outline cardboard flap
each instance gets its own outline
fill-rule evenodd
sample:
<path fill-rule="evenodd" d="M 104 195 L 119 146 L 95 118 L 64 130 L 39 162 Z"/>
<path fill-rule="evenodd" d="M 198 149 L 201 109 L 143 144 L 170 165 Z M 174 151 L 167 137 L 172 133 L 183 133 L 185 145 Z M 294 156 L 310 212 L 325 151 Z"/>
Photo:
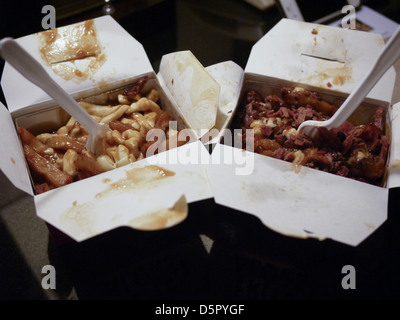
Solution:
<path fill-rule="evenodd" d="M 193 133 L 206 144 L 218 142 L 222 132 L 228 126 L 237 105 L 244 73 L 243 69 L 233 61 L 226 61 L 212 65 L 203 68 L 190 51 L 183 51 L 163 56 L 160 66 L 160 71 L 157 75 L 160 83 L 168 94 L 170 99 L 178 106 L 179 116 L 189 128 L 193 129 Z M 189 89 L 193 89 L 199 88 L 196 79 L 202 78 L 205 88 L 212 88 L 208 90 L 201 91 L 199 95 L 206 100 L 208 100 L 207 104 L 213 119 L 213 125 L 204 125 L 200 120 L 205 118 L 201 116 L 193 116 L 193 112 L 188 112 L 188 110 L 195 110 L 196 106 L 194 98 Z M 191 121 L 188 116 L 192 116 Z"/>
<path fill-rule="evenodd" d="M 22 151 L 20 142 L 14 126 L 9 112 L 5 106 L 0 102 L 0 126 L 2 129 L 2 139 L 0 139 L 0 149 L 3 155 L 0 159 L 0 167 L 2 171 L 13 184 L 19 189 L 29 194 L 33 195 L 29 176 L 26 167 L 25 157 Z"/>
<path fill-rule="evenodd" d="M 43 193 L 34 197 L 37 215 L 77 241 L 82 241 L 97 235 L 121 226 L 126 226 L 141 229 L 145 226 L 153 225 L 155 229 L 166 228 L 185 220 L 184 202 L 190 203 L 213 197 L 205 169 L 199 160 L 211 157 L 199 140 L 174 149 L 169 150 L 120 168 Z M 184 165 L 180 161 L 185 161 Z"/>
<path fill-rule="evenodd" d="M 245 73 L 263 75 L 295 82 L 320 88 L 332 90 L 342 93 L 349 94 L 357 83 L 361 81 L 376 60 L 385 44 L 381 35 L 372 33 L 298 21 L 284 18 L 279 22 L 262 38 L 253 46 L 245 71 Z M 386 72 L 367 97 L 383 101 L 390 102 L 396 74 L 393 67 Z"/>
<path fill-rule="evenodd" d="M 82 98 L 86 96 L 112 89 L 123 80 L 128 81 L 140 75 L 154 71 L 142 45 L 125 30 L 110 16 L 103 16 L 93 20 L 93 24 L 88 32 L 96 37 L 98 45 L 96 56 L 88 49 L 87 56 L 80 58 L 75 55 L 65 55 L 66 61 L 60 61 L 60 56 L 54 55 L 54 59 L 46 61 L 41 53 L 43 32 L 26 36 L 15 40 L 42 64 L 51 77 L 75 98 Z M 4 67 L 1 83 L 10 113 L 24 107 L 52 100 L 44 91 L 26 79 L 7 62 Z M 92 21 L 92 20 L 54 29 L 53 37 L 63 37 L 67 32 L 62 32 Z M 50 47 L 49 51 L 58 51 Z"/>
<path fill-rule="evenodd" d="M 217 117 L 220 87 L 213 77 L 207 72 L 191 51 L 187 50 L 164 55 L 161 60 L 159 73 L 162 77 L 167 88 L 171 93 L 188 127 L 194 130 L 200 139 L 202 133 L 206 132 L 215 126 Z"/>
<path fill-rule="evenodd" d="M 238 65 L 232 61 L 226 61 L 212 65 L 205 68 L 210 75 L 215 79 L 220 86 L 220 90 L 216 122 L 214 128 L 216 129 L 215 133 L 211 132 L 212 139 L 207 143 L 215 143 L 219 141 L 224 129 L 226 129 L 230 123 L 232 117 L 235 113 L 235 110 L 237 106 L 244 74 L 244 70 Z"/>
<path fill-rule="evenodd" d="M 261 155 L 255 154 L 246 160 L 248 169 L 246 174 L 238 174 L 235 160 L 242 158 L 249 152 L 223 145 L 217 143 L 212 154 L 212 165 L 207 167 L 208 176 L 214 192 L 215 201 L 220 204 L 255 215 L 269 228 L 281 234 L 294 237 L 324 239 L 329 238 L 349 245 L 356 246 L 374 232 L 387 219 L 388 189 L 374 186 L 305 167 L 296 168 L 290 163 Z M 233 160 L 233 165 L 228 163 Z"/>

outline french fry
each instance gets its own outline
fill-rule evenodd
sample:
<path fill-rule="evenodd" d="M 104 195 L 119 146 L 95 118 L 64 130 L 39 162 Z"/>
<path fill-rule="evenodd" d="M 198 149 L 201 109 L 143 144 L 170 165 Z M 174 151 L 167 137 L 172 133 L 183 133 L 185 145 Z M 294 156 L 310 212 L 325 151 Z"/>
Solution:
<path fill-rule="evenodd" d="M 45 179 L 55 187 L 60 187 L 70 183 L 73 181 L 72 177 L 66 173 L 59 169 L 52 163 L 43 157 L 34 150 L 31 146 L 26 144 L 24 146 L 24 150 L 25 156 L 30 166 L 38 173 L 44 176 Z"/>

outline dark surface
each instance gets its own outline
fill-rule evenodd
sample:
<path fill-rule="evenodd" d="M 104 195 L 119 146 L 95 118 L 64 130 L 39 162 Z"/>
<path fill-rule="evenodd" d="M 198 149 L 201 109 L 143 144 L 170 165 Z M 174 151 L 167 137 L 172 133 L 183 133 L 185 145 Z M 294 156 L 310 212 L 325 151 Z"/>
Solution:
<path fill-rule="evenodd" d="M 332 241 L 303 240 L 282 236 L 266 228 L 256 217 L 217 205 L 211 200 L 190 204 L 190 215 L 183 223 L 170 229 L 158 232 L 140 232 L 125 228 L 120 228 L 81 243 L 70 241 L 56 246 L 51 236 L 47 247 L 50 263 L 62 264 L 66 271 L 64 275 L 74 286 L 80 300 L 102 299 L 168 300 L 217 299 L 263 300 L 268 299 L 398 299 L 400 295 L 400 266 L 399 255 L 400 241 L 398 209 L 400 190 L 391 190 L 388 220 L 370 237 L 355 248 Z M 262 12 L 242 1 L 164 1 L 125 15 L 118 11 L 118 22 L 143 44 L 156 71 L 162 55 L 173 51 L 190 49 L 205 66 L 222 61 L 232 60 L 244 68 L 253 44 L 281 18 L 278 10 L 274 7 Z M 47 299 L 33 282 L 26 262 L 20 257 L 12 236 L 0 223 L 0 261 L 8 261 L 0 264 L 0 299 Z M 1 36 L 17 37 L 40 31 L 41 14 L 36 14 L 42 5 L 39 1 L 7 1 L 8 9 L 1 3 L 2 21 Z M 393 1 L 370 1 L 366 3 L 399 23 L 399 6 Z M 344 290 L 341 285 L 342 269 L 346 265 L 355 266 L 357 278 L 356 290 Z M 99 11 L 91 11 L 59 21 L 59 26 L 93 17 Z M 200 238 L 200 233 L 214 240 L 209 255 Z M 10 20 L 9 14 L 23 7 L 22 14 Z M 14 288 L 18 278 L 18 291 Z M 11 280 L 4 275 L 12 275 Z"/>

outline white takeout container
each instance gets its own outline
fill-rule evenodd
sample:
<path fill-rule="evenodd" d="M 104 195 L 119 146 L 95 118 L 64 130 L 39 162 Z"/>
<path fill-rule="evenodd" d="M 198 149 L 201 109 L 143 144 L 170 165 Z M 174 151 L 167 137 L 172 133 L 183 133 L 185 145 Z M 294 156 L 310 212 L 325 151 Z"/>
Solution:
<path fill-rule="evenodd" d="M 210 182 L 212 186 L 216 203 L 257 216 L 269 228 L 284 235 L 301 238 L 330 239 L 352 246 L 357 246 L 383 224 L 387 218 L 389 188 L 400 186 L 400 144 L 400 125 L 398 116 L 400 112 L 400 103 L 392 106 L 391 101 L 396 74 L 392 66 L 384 75 L 365 99 L 364 107 L 356 111 L 358 120 L 373 113 L 374 106 L 383 106 L 387 111 L 389 128 L 391 129 L 391 142 L 388 162 L 388 175 L 385 187 L 379 187 L 305 167 L 296 170 L 291 163 L 243 150 L 221 143 L 216 144 L 212 154 L 212 163 L 207 169 Z M 248 90 L 257 90 L 263 97 L 271 93 L 279 93 L 279 89 L 285 86 L 292 87 L 300 86 L 320 93 L 321 98 L 339 106 L 372 66 L 384 45 L 382 37 L 376 34 L 309 23 L 286 19 L 282 19 L 263 37 L 253 47 L 246 66 L 239 102 Z M 236 112 L 241 111 L 238 105 Z"/>
<path fill-rule="evenodd" d="M 0 107 L 0 124 L 2 128 L 3 136 L 0 142 L 2 153 L 0 158 L 1 170 L 15 186 L 33 197 L 37 216 L 78 242 L 82 241 L 121 226 L 128 226 L 140 229 L 163 229 L 185 220 L 185 204 L 211 198 L 213 194 L 208 182 L 205 165 L 210 156 L 208 151 L 200 141 L 196 140 L 182 146 L 90 178 L 83 180 L 37 195 L 33 191 L 30 175 L 15 127 L 22 124 L 28 128 L 52 122 L 57 126 L 65 120 L 55 102 L 39 88 L 27 80 L 6 62 L 1 83 L 6 98 L 8 110 L 5 106 Z M 109 15 L 94 19 L 94 25 L 99 42 L 106 59 L 100 69 L 89 78 L 81 81 L 66 80 L 54 73 L 51 67 L 43 62 L 39 52 L 38 34 L 34 34 L 17 39 L 18 43 L 32 54 L 45 68 L 51 77 L 76 99 L 88 98 L 107 91 L 131 85 L 144 76 L 148 76 L 149 80 L 145 87 L 158 89 L 161 95 L 160 102 L 161 107 L 170 112 L 177 122 L 178 129 L 183 128 L 183 123 L 178 109 L 168 90 L 162 85 L 153 69 L 142 45 L 131 36 Z M 160 170 L 168 170 L 173 173 L 166 176 L 160 175 Z"/>

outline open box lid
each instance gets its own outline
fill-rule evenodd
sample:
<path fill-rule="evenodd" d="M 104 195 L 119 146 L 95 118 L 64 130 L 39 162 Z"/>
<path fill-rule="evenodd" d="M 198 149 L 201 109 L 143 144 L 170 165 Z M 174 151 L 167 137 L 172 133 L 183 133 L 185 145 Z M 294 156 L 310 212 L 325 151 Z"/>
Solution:
<path fill-rule="evenodd" d="M 71 44 L 56 40 L 54 46 L 48 48 L 46 52 L 53 53 L 49 57 L 43 58 L 40 50 L 44 45 L 42 36 L 44 32 L 26 36 L 16 39 L 19 44 L 41 63 L 50 76 L 70 94 L 75 98 L 81 98 L 104 91 L 112 89 L 124 79 L 128 85 L 130 80 L 144 74 L 154 72 L 151 64 L 142 45 L 115 21 L 111 16 L 107 15 L 80 23 L 70 25 L 47 31 L 53 38 L 59 35 L 78 33 L 79 39 L 85 39 L 81 45 L 89 44 L 81 50 L 86 50 L 87 55 L 81 59 L 77 58 L 76 52 L 68 55 L 70 61 L 58 61 L 62 58 L 60 52 Z M 22 108 L 52 100 L 42 89 L 33 84 L 6 62 L 4 68 L 1 83 L 10 113 Z M 20 90 L 14 90 L 17 85 Z"/>
<path fill-rule="evenodd" d="M 245 70 L 249 74 L 263 75 L 307 85 L 340 93 L 349 94 L 358 82 L 362 80 L 366 74 L 371 68 L 385 44 L 380 34 L 317 24 L 283 18 L 253 46 Z M 396 76 L 393 66 L 386 72 L 366 97 L 370 98 L 390 102 L 393 91 L 394 80 Z"/>

